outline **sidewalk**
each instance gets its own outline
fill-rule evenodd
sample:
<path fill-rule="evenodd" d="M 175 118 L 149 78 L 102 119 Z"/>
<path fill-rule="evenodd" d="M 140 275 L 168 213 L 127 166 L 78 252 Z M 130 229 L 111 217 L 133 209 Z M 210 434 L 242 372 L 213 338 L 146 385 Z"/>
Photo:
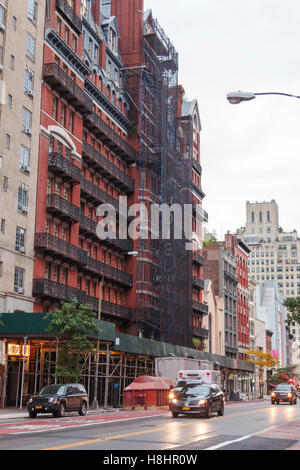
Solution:
<path fill-rule="evenodd" d="M 18 409 L 14 407 L 6 407 L 8 408 L 0 409 L 0 420 L 9 419 L 13 419 L 28 418 L 28 413 L 25 406 L 24 408 L 23 406 L 23 410 Z M 109 409 L 100 408 L 96 410 L 94 410 L 90 408 L 89 410 L 88 408 L 88 414 L 91 415 L 96 414 L 101 415 L 105 415 L 109 413 L 114 414 L 122 411 L 122 409 L 108 408 Z M 39 415 L 47 417 L 49 415 L 47 414 L 43 415 Z M 73 412 L 69 415 L 73 417 Z M 48 414 L 51 415 L 51 413 Z"/>

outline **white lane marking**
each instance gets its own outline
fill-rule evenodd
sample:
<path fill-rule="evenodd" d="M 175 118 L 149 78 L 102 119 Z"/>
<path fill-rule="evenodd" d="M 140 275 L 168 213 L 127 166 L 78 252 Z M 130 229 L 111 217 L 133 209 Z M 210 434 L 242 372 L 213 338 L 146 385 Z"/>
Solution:
<path fill-rule="evenodd" d="M 167 416 L 169 416 L 165 414 L 161 414 L 159 415 L 155 415 L 140 417 L 128 418 L 124 418 L 119 420 L 103 421 L 97 421 L 92 423 L 84 424 L 80 425 L 80 424 L 72 426 L 62 426 L 56 427 L 52 429 L 41 429 L 32 431 L 28 431 L 28 434 L 35 433 L 47 432 L 53 430 L 59 431 L 61 430 L 78 428 L 91 426 L 99 424 L 103 425 L 104 424 L 120 423 L 133 420 L 150 418 Z M 27 432 L 15 432 L 11 433 L 7 433 L 7 434 L 14 435 L 23 435 Z M 2 435 L 4 434 L 3 432 Z"/>
<path fill-rule="evenodd" d="M 209 438 L 217 436 L 217 433 L 212 431 L 213 432 L 210 432 L 206 433 L 199 437 L 198 438 L 186 443 L 186 442 L 178 444 L 179 445 L 171 445 L 161 450 L 171 450 L 179 447 L 188 446 L 200 441 L 203 440 L 209 439 Z"/>
<path fill-rule="evenodd" d="M 244 436 L 241 437 L 230 441 L 226 441 L 211 447 L 202 450 L 215 450 L 229 445 L 233 443 L 239 442 L 250 438 L 256 435 L 257 435 L 268 432 L 276 428 L 281 425 L 277 425 L 270 427 L 252 434 Z"/>

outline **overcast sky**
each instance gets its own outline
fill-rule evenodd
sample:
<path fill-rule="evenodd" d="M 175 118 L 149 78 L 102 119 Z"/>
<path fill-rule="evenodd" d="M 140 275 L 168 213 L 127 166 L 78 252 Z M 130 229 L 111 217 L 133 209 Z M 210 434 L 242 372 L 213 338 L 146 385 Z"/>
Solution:
<path fill-rule="evenodd" d="M 269 201 L 274 198 L 279 206 L 280 225 L 287 230 L 300 229 L 300 99 L 276 96 L 261 96 L 250 102 L 234 106 L 227 103 L 226 96 L 229 91 L 278 92 L 300 94 L 300 2 L 295 0 L 205 0 L 145 0 L 145 8 L 150 8 L 173 43 L 179 54 L 179 81 L 184 87 L 187 99 L 197 99 L 202 123 L 201 146 L 201 161 L 203 169 L 202 184 L 205 194 L 204 207 L 209 214 L 208 229 L 215 229 L 220 238 L 227 230 L 234 231 L 246 222 L 246 201 Z"/>

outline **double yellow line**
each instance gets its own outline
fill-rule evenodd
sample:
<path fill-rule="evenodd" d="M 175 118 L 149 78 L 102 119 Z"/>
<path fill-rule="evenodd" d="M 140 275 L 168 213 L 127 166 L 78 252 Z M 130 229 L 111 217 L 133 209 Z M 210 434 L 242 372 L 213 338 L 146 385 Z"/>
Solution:
<path fill-rule="evenodd" d="M 154 429 L 123 434 L 104 437 L 68 444 L 53 447 L 42 449 L 43 450 L 59 450 L 68 449 L 76 447 L 79 447 L 112 440 L 119 439 L 141 435 L 159 432 L 160 431 L 164 431 L 169 430 L 170 426 L 174 426 L 174 422 L 163 427 Z M 245 416 L 243 415 L 253 414 L 253 410 L 237 414 L 226 415 L 221 418 L 222 420 L 227 418 L 228 419 L 234 417 Z M 187 423 L 180 423 L 176 422 L 180 427 L 191 426 L 195 425 L 195 421 Z M 214 417 L 207 422 L 208 424 L 216 420 L 220 421 L 220 417 Z M 267 411 L 272 408 L 267 408 L 260 411 Z"/>

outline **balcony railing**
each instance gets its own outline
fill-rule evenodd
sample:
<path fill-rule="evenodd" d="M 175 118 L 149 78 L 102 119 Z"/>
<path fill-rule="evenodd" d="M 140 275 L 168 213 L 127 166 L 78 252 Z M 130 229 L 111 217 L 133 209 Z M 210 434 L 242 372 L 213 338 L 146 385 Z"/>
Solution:
<path fill-rule="evenodd" d="M 51 153 L 48 157 L 48 165 L 49 169 L 62 176 L 63 179 L 75 182 L 77 184 L 79 184 L 81 180 L 81 169 L 75 165 L 62 155 L 58 153 Z"/>
<path fill-rule="evenodd" d="M 95 135 L 99 136 L 102 141 L 118 154 L 127 158 L 130 162 L 135 162 L 138 158 L 136 151 L 96 113 L 93 110 L 89 115 L 84 116 L 85 122 L 84 126 L 91 130 L 92 130 Z"/>
<path fill-rule="evenodd" d="M 193 329 L 193 335 L 199 338 L 206 339 L 208 339 L 209 335 L 209 330 L 205 329 L 201 327 L 198 327 L 194 326 Z"/>
<path fill-rule="evenodd" d="M 73 9 L 66 0 L 56 0 L 56 7 L 61 13 L 67 21 L 79 35 L 80 34 L 82 33 L 82 22 L 78 15 L 75 13 Z"/>
<path fill-rule="evenodd" d="M 193 167 L 198 171 L 201 176 L 202 173 L 202 168 L 200 164 L 194 157 L 193 159 Z"/>
<path fill-rule="evenodd" d="M 43 66 L 43 77 L 45 81 L 49 83 L 54 88 L 72 104 L 84 115 L 92 112 L 93 106 L 93 102 L 88 96 L 83 89 L 79 87 L 71 77 L 55 63 L 48 63 Z"/>
<path fill-rule="evenodd" d="M 55 194 L 48 194 L 46 198 L 46 204 L 47 210 L 55 215 L 59 216 L 63 220 L 65 220 L 71 223 L 78 223 L 79 221 L 80 208 L 76 206 L 68 200 L 61 197 Z"/>
<path fill-rule="evenodd" d="M 117 182 L 119 184 L 123 186 L 126 190 L 130 192 L 134 192 L 135 184 L 133 180 L 127 175 L 112 163 L 99 152 L 95 148 L 83 140 L 82 150 L 83 156 L 87 157 L 91 162 L 93 164 L 97 166 L 101 173 Z"/>
<path fill-rule="evenodd" d="M 193 277 L 193 286 L 198 288 L 199 289 L 204 290 L 204 280 L 198 277 L 194 276 Z"/>
<path fill-rule="evenodd" d="M 224 274 L 230 279 L 237 284 L 238 283 L 238 279 L 236 275 L 227 270 L 224 270 Z"/>
<path fill-rule="evenodd" d="M 109 315 L 130 321 L 133 317 L 133 312 L 130 308 L 120 305 L 108 302 L 109 301 L 102 300 L 101 305 L 101 314 L 104 314 Z M 87 303 L 91 305 L 92 305 L 94 311 L 98 313 L 99 303 L 99 299 L 98 299 L 94 297 L 87 296 Z"/>
<path fill-rule="evenodd" d="M 124 240 L 117 238 L 117 234 L 115 239 L 109 238 L 102 240 L 101 241 L 125 253 L 132 252 L 134 248 L 134 244 L 132 240 Z M 80 229 L 82 232 L 86 232 L 94 237 L 94 238 L 99 240 L 99 238 L 96 231 L 97 227 L 97 222 L 81 214 L 80 215 Z"/>
<path fill-rule="evenodd" d="M 128 210 L 126 206 L 122 205 L 119 201 L 100 188 L 92 182 L 88 180 L 82 175 L 81 178 L 81 191 L 85 198 L 92 200 L 96 203 L 110 204 L 115 208 L 118 213 L 121 208 L 123 214 L 126 214 Z"/>
<path fill-rule="evenodd" d="M 85 269 L 90 272 L 95 273 L 101 276 L 104 275 L 104 277 L 108 279 L 113 280 L 119 283 L 127 286 L 132 287 L 133 283 L 133 276 L 129 274 L 111 266 L 107 265 L 103 263 L 94 258 L 88 257 L 87 262 Z"/>
<path fill-rule="evenodd" d="M 85 292 L 69 286 L 53 281 L 46 279 L 34 279 L 33 290 L 33 295 L 36 297 L 49 297 L 69 302 L 74 301 L 81 304 L 86 304 L 86 294 Z"/>
<path fill-rule="evenodd" d="M 203 256 L 196 252 L 193 252 L 193 262 L 199 265 L 204 266 L 205 262 L 205 258 Z"/>
<path fill-rule="evenodd" d="M 203 315 L 207 315 L 208 313 L 208 305 L 205 304 L 201 302 L 193 300 L 193 310 L 194 310 L 202 314 Z"/>
<path fill-rule="evenodd" d="M 35 236 L 35 249 L 40 251 L 43 250 L 44 252 L 57 254 L 60 258 L 64 259 L 71 260 L 77 264 L 82 265 L 86 265 L 87 261 L 87 251 L 83 249 L 61 239 L 51 234 L 45 233 L 37 233 Z"/>

